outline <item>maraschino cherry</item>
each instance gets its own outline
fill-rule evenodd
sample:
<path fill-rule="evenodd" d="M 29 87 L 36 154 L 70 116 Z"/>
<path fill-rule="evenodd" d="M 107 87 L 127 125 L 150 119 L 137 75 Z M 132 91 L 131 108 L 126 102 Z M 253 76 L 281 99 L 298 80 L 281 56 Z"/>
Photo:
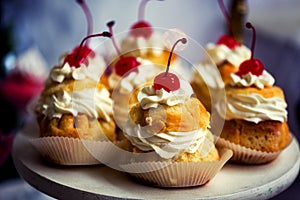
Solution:
<path fill-rule="evenodd" d="M 249 29 L 251 28 L 253 32 L 251 48 L 251 58 L 249 59 L 240 64 L 239 71 L 235 73 L 241 77 L 249 73 L 258 76 L 262 75 L 264 69 L 264 65 L 263 64 L 260 60 L 256 59 L 253 58 L 254 51 L 256 39 L 256 32 L 254 27 L 250 22 L 246 23 L 246 27 Z"/>
<path fill-rule="evenodd" d="M 111 34 L 108 32 L 102 32 L 102 33 L 90 35 L 86 36 L 81 42 L 79 46 L 74 49 L 71 53 L 66 56 L 64 60 L 64 64 L 67 63 L 72 67 L 78 68 L 84 61 L 89 54 L 94 52 L 86 45 L 83 45 L 86 40 L 93 37 L 102 37 L 100 36 L 107 37 L 111 37 Z"/>
<path fill-rule="evenodd" d="M 140 37 L 144 37 L 146 39 L 150 38 L 153 32 L 151 25 L 151 24 L 144 20 L 144 18 L 145 8 L 148 1 L 151 1 L 149 0 L 142 0 L 139 6 L 138 17 L 138 21 L 131 26 L 130 30 L 130 34 L 131 36 L 136 38 Z"/>
<path fill-rule="evenodd" d="M 186 38 L 182 38 L 178 40 L 177 40 L 173 46 L 170 53 L 167 66 L 166 72 L 163 72 L 156 76 L 154 80 L 153 88 L 156 90 L 164 89 L 166 92 L 174 91 L 178 90 L 180 87 L 180 83 L 179 79 L 174 73 L 170 73 L 169 70 L 170 63 L 173 52 L 176 46 L 179 42 L 182 42 L 184 45 L 187 41 L 187 39 Z"/>
<path fill-rule="evenodd" d="M 226 10 L 224 3 L 222 0 L 218 0 L 219 5 L 222 12 L 227 21 L 230 31 L 230 35 L 223 35 L 218 39 L 217 44 L 221 45 L 222 44 L 226 46 L 231 49 L 232 49 L 240 45 L 240 44 L 233 36 L 233 32 L 231 23 L 230 18 L 227 11 Z"/>
<path fill-rule="evenodd" d="M 118 47 L 114 38 L 115 37 L 111 37 L 113 44 L 114 47 L 116 51 L 120 58 L 115 65 L 114 69 L 115 69 L 116 74 L 120 76 L 126 75 L 128 71 L 133 71 L 137 72 L 138 69 L 137 68 L 141 63 L 137 61 L 137 58 L 133 56 L 125 56 L 121 55 L 121 53 Z M 107 23 L 107 25 L 108 27 L 111 35 L 113 36 L 113 32 L 112 28 L 115 23 L 114 21 L 111 21 Z"/>

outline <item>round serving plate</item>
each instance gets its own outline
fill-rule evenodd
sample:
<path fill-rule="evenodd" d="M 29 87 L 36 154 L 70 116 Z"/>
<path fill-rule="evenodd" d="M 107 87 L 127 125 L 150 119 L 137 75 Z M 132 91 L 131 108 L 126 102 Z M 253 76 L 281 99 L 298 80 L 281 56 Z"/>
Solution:
<path fill-rule="evenodd" d="M 290 186 L 297 176 L 299 171 L 300 161 L 299 146 L 297 140 L 294 138 L 291 144 L 281 153 L 277 159 L 270 163 L 262 165 L 244 165 L 226 164 L 222 169 L 210 182 L 203 186 L 195 187 L 170 189 L 147 186 L 137 182 L 125 173 L 117 171 L 103 165 L 83 166 L 63 166 L 52 164 L 43 160 L 42 158 L 29 142 L 30 138 L 37 137 L 37 129 L 36 125 L 29 123 L 26 127 L 17 134 L 14 142 L 12 154 L 16 168 L 21 176 L 30 184 L 37 189 L 55 198 L 62 199 L 167 199 L 231 199 L 268 199 L 280 193 Z"/>

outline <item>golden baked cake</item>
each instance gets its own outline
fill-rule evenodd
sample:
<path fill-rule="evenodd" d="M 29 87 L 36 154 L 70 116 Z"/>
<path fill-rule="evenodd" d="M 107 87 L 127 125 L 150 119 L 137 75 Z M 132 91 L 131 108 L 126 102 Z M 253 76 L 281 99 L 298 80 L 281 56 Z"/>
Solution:
<path fill-rule="evenodd" d="M 231 74 L 231 82 L 226 88 L 226 102 L 220 102 L 217 109 L 220 115 L 226 121 L 220 137 L 235 144 L 255 150 L 270 153 L 279 152 L 288 146 L 291 141 L 291 135 L 287 123 L 287 106 L 282 89 L 274 85 L 275 81 L 271 74 L 268 73 L 264 68 L 263 64 L 260 60 L 256 59 L 252 55 L 250 59 L 243 62 L 236 73 Z M 246 27 L 254 29 L 254 28 L 249 22 Z M 252 52 L 254 47 L 252 45 Z"/>
<path fill-rule="evenodd" d="M 212 136 L 210 133 L 206 133 L 207 128 L 209 124 L 210 116 L 204 107 L 198 99 L 191 97 L 193 98 L 188 98 L 181 103 L 176 105 L 172 106 L 162 104 L 158 108 L 144 109 L 139 103 L 131 109 L 129 114 L 131 119 L 133 123 L 142 127 L 146 127 L 147 132 L 153 134 L 153 138 L 159 138 L 163 139 L 163 134 L 167 138 L 169 133 L 170 137 L 175 137 L 171 135 L 177 133 L 186 134 L 186 137 L 190 137 L 189 134 L 198 130 L 199 130 L 199 136 L 204 133 L 206 139 L 202 142 L 209 142 L 213 144 Z M 206 157 L 201 156 L 201 152 L 202 148 L 198 148 L 193 152 L 184 151 L 177 155 L 175 160 L 180 161 L 193 162 L 206 160 L 207 161 L 218 160 L 219 156 L 217 151 L 214 147 L 210 152 L 210 155 Z M 137 145 L 134 151 L 137 152 L 142 152 Z M 133 145 L 136 144 L 135 139 L 128 139 L 132 141 Z M 153 86 L 148 86 L 146 90 Z M 176 140 L 176 137 L 173 139 Z M 144 92 L 143 90 L 140 92 Z"/>
<path fill-rule="evenodd" d="M 192 131 L 196 129 L 206 129 L 209 122 L 209 114 L 199 100 L 195 98 L 190 98 L 181 103 L 171 106 L 167 104 L 163 104 L 157 108 L 149 109 L 144 109 L 139 103 L 130 110 L 130 117 L 135 124 L 139 124 L 142 126 L 147 126 L 152 125 L 147 130 L 155 133 L 158 126 L 160 132 L 176 132 L 181 131 L 185 132 Z M 140 92 L 145 92 L 145 89 Z M 152 87 L 151 85 L 147 87 Z M 199 112 L 194 112 L 197 111 L 199 110 Z M 148 119 L 151 118 L 151 120 Z"/>
<path fill-rule="evenodd" d="M 286 122 L 282 123 L 278 121 L 272 121 L 270 120 L 261 122 L 257 124 L 253 124 L 253 122 L 248 122 L 244 120 L 230 120 L 225 122 L 224 127 L 222 132 L 221 137 L 229 141 L 239 145 L 260 151 L 267 152 L 275 152 L 280 151 L 286 147 L 290 142 L 291 138 L 288 127 Z"/>

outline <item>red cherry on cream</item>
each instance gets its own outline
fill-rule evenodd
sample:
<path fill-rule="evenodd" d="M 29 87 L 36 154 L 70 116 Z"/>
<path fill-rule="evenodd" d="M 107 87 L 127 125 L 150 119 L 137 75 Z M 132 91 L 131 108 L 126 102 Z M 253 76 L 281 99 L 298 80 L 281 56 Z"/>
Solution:
<path fill-rule="evenodd" d="M 130 34 L 131 36 L 136 38 L 140 37 L 144 37 L 146 39 L 150 38 L 151 34 L 152 36 L 153 31 L 151 26 L 150 23 L 147 22 L 143 20 L 139 21 L 132 25 L 130 29 Z"/>
<path fill-rule="evenodd" d="M 174 74 L 169 72 L 169 73 L 164 72 L 162 73 L 161 73 L 155 77 L 154 82 L 153 88 L 156 90 L 158 90 L 162 89 L 162 88 L 168 92 L 173 91 L 175 91 L 179 89 L 180 87 L 180 82 L 178 77 Z"/>
<path fill-rule="evenodd" d="M 138 72 L 138 68 L 137 68 L 140 64 L 140 62 L 138 62 L 136 57 L 132 56 L 125 56 L 121 55 L 121 53 L 118 47 L 114 38 L 115 37 L 111 37 L 113 45 L 116 51 L 120 58 L 119 59 L 115 65 L 114 68 L 117 75 L 122 76 L 127 74 L 127 72 L 132 71 Z M 110 34 L 113 36 L 113 30 L 112 28 L 115 23 L 114 21 L 111 21 L 107 23 L 107 25 L 109 29 Z"/>
<path fill-rule="evenodd" d="M 217 44 L 220 45 L 222 44 L 226 46 L 230 49 L 234 49 L 235 47 L 240 46 L 240 43 L 237 41 L 232 37 L 228 35 L 223 35 L 218 39 Z"/>
<path fill-rule="evenodd" d="M 164 89 L 166 92 L 174 91 L 178 90 L 180 87 L 180 82 L 179 78 L 175 74 L 168 72 L 172 55 L 176 45 L 180 42 L 182 42 L 184 45 L 187 41 L 186 38 L 182 38 L 178 40 L 177 40 L 173 46 L 171 52 L 170 50 L 170 55 L 168 61 L 166 72 L 163 72 L 156 76 L 154 80 L 153 88 L 156 90 Z"/>
<path fill-rule="evenodd" d="M 117 75 L 122 76 L 128 72 L 131 71 L 137 72 L 138 70 L 138 68 L 137 68 L 141 63 L 137 61 L 136 57 L 132 56 L 123 56 L 125 57 L 121 57 L 115 65 L 115 71 Z"/>
<path fill-rule="evenodd" d="M 79 49 L 79 46 L 75 47 L 73 51 L 65 57 L 64 62 L 64 64 L 67 63 L 72 67 L 72 66 L 76 68 L 80 67 L 80 64 L 83 63 L 87 56 L 91 53 L 92 58 L 94 56 L 94 52 L 88 46 L 84 45 L 81 49 L 78 55 L 78 56 L 75 57 Z"/>
<path fill-rule="evenodd" d="M 79 46 L 75 47 L 73 51 L 65 57 L 64 62 L 64 64 L 67 63 L 72 67 L 78 68 L 85 61 L 87 56 L 89 55 L 93 58 L 95 55 L 94 51 L 88 47 L 88 39 L 92 37 L 100 37 L 98 36 L 110 37 L 110 33 L 106 32 L 104 32 L 100 34 L 96 34 L 92 35 L 93 26 L 92 17 L 91 13 L 85 1 L 83 0 L 76 0 L 76 2 L 80 5 L 84 12 L 87 20 L 88 27 L 87 32 L 87 36 L 84 38 Z M 85 45 L 83 45 L 84 43 L 85 41 Z"/>
<path fill-rule="evenodd" d="M 135 38 L 142 37 L 146 39 L 150 38 L 151 34 L 152 36 L 153 30 L 151 24 L 144 20 L 145 10 L 146 4 L 151 0 L 142 0 L 140 3 L 138 11 L 138 21 L 134 24 L 131 26 L 130 31 L 130 35 Z"/>
<path fill-rule="evenodd" d="M 108 32 L 102 32 L 104 33 L 90 35 L 86 36 L 82 41 L 80 45 L 75 48 L 71 53 L 66 56 L 64 60 L 64 64 L 67 63 L 72 67 L 79 68 L 80 66 L 85 60 L 88 55 L 92 55 L 90 56 L 94 58 L 95 54 L 87 45 L 83 45 L 86 40 L 93 37 L 101 37 L 99 36 L 107 37 L 111 37 L 111 34 Z"/>
<path fill-rule="evenodd" d="M 235 73 L 241 77 L 246 74 L 250 73 L 254 75 L 258 76 L 262 75 L 264 68 L 263 64 L 260 60 L 256 59 L 250 59 L 252 60 L 247 60 L 240 64 L 239 71 Z"/>
<path fill-rule="evenodd" d="M 258 59 L 254 59 L 253 56 L 255 46 L 256 38 L 256 32 L 254 26 L 250 23 L 249 22 L 245 24 L 248 29 L 252 29 L 253 33 L 253 35 L 251 47 L 251 59 L 245 61 L 240 65 L 239 70 L 239 71 L 235 73 L 241 77 L 249 73 L 250 73 L 257 76 L 263 75 L 262 74 L 264 70 L 264 66 L 263 63 L 259 60 Z"/>

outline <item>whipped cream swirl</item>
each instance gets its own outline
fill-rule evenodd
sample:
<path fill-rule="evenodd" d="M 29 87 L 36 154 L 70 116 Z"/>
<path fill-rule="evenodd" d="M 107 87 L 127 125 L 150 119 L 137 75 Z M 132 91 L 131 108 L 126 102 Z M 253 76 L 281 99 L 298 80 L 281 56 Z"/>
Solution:
<path fill-rule="evenodd" d="M 224 61 L 228 61 L 230 63 L 234 66 L 238 68 L 241 63 L 246 60 L 250 58 L 251 54 L 251 53 L 250 49 L 243 45 L 238 46 L 233 48 L 233 49 L 228 48 L 226 45 L 220 44 L 209 43 L 208 45 L 207 43 L 206 49 L 205 49 L 212 60 L 218 65 L 224 62 Z"/>
<path fill-rule="evenodd" d="M 182 104 L 187 99 L 185 98 L 190 98 L 193 93 L 193 91 L 191 87 L 186 82 L 181 79 L 180 85 L 181 83 L 181 86 L 179 90 L 173 91 L 168 92 L 163 89 L 157 90 L 154 89 L 153 86 L 147 86 L 145 87 L 139 92 L 137 97 L 138 101 L 143 109 L 156 108 L 161 104 L 165 104 L 169 106 L 173 106 L 178 104 Z M 186 87 L 189 86 L 188 88 Z M 186 88 L 188 89 L 183 89 Z"/>
<path fill-rule="evenodd" d="M 203 130 L 201 129 L 188 132 L 175 132 L 159 133 L 155 134 L 147 132 L 146 128 L 144 128 L 139 125 L 133 124 L 129 119 L 125 127 L 125 136 L 130 140 L 132 144 L 138 148 L 143 151 L 155 151 L 161 158 L 168 159 L 172 158 L 184 152 L 195 153 L 196 151 L 204 141 L 208 130 Z"/>
<path fill-rule="evenodd" d="M 274 82 L 275 84 L 275 79 L 273 78 L 271 74 L 270 74 L 265 70 L 264 70 L 262 75 L 258 76 L 251 74 L 253 73 L 248 73 L 245 75 L 241 77 L 233 72 L 231 75 L 232 80 L 230 84 L 233 86 L 244 87 L 249 87 L 253 85 L 257 87 L 258 88 L 262 89 L 266 86 L 268 87 L 273 86 Z"/>
<path fill-rule="evenodd" d="M 49 82 L 53 81 L 58 83 L 62 83 L 65 79 L 67 79 L 71 78 L 75 80 L 82 80 L 88 78 L 90 78 L 94 80 L 94 81 L 98 81 L 100 77 L 103 73 L 106 67 L 106 64 L 103 58 L 99 56 L 95 55 L 94 57 L 89 56 L 87 57 L 88 65 L 88 66 L 84 63 L 81 64 L 79 68 L 72 67 L 67 63 L 66 63 L 62 66 L 63 61 L 65 56 L 62 56 L 61 61 L 60 59 L 61 64 L 54 67 L 53 68 L 50 73 L 49 78 L 47 81 Z"/>
<path fill-rule="evenodd" d="M 85 89 L 85 90 L 69 92 L 62 90 L 52 95 L 45 98 L 39 100 L 37 108 L 46 116 L 50 119 L 53 118 L 60 118 L 64 114 L 70 113 L 76 116 L 80 113 L 86 114 L 93 118 L 102 119 L 106 121 L 109 121 L 112 114 L 112 101 L 109 95 L 110 95 L 107 89 L 103 88 L 100 90 L 94 88 L 92 89 Z"/>
<path fill-rule="evenodd" d="M 286 109 L 287 105 L 285 101 L 279 97 L 265 98 L 259 94 L 254 93 L 248 94 L 243 94 L 229 93 L 231 94 L 226 96 L 226 101 L 220 102 L 218 110 L 221 108 L 226 109 L 226 114 L 223 112 L 219 112 L 221 116 L 227 120 L 236 119 L 241 119 L 252 122 L 257 123 L 267 120 L 273 120 L 283 122 L 287 120 L 287 113 Z"/>
<path fill-rule="evenodd" d="M 41 96 L 35 108 L 37 112 L 41 113 L 50 119 L 55 118 L 60 118 L 64 114 L 70 113 L 76 116 L 79 114 L 86 114 L 92 118 L 101 119 L 109 121 L 112 114 L 112 100 L 110 97 L 109 91 L 105 88 L 97 88 L 96 86 L 102 73 L 103 73 L 106 66 L 103 58 L 96 55 L 87 57 L 87 62 L 82 63 L 78 68 L 70 66 L 68 63 L 62 64 L 66 55 L 63 55 L 60 60 L 61 64 L 52 68 L 46 83 L 52 88 L 52 83 L 61 83 L 68 79 L 72 79 L 76 81 L 92 79 L 92 81 L 88 83 L 94 83 L 94 87 L 87 89 L 79 90 L 67 88 L 65 89 L 62 88 L 51 95 Z"/>
<path fill-rule="evenodd" d="M 283 122 L 287 120 L 287 113 L 286 109 L 287 105 L 283 98 L 277 97 L 265 98 L 260 94 L 254 93 L 250 93 L 244 94 L 232 92 L 227 92 L 226 99 L 226 103 L 221 101 L 219 105 L 221 107 L 217 107 L 218 110 L 226 109 L 226 114 L 223 112 L 219 112 L 220 115 L 227 120 L 236 119 L 241 119 L 252 122 L 257 123 L 261 121 L 269 120 L 273 120 Z M 241 77 L 235 74 L 231 74 L 232 80 L 231 85 L 239 87 L 250 87 L 255 86 L 260 89 L 264 89 L 266 87 L 272 87 L 275 81 L 273 77 L 265 70 L 264 70 L 262 75 L 258 76 L 249 73 Z"/>

